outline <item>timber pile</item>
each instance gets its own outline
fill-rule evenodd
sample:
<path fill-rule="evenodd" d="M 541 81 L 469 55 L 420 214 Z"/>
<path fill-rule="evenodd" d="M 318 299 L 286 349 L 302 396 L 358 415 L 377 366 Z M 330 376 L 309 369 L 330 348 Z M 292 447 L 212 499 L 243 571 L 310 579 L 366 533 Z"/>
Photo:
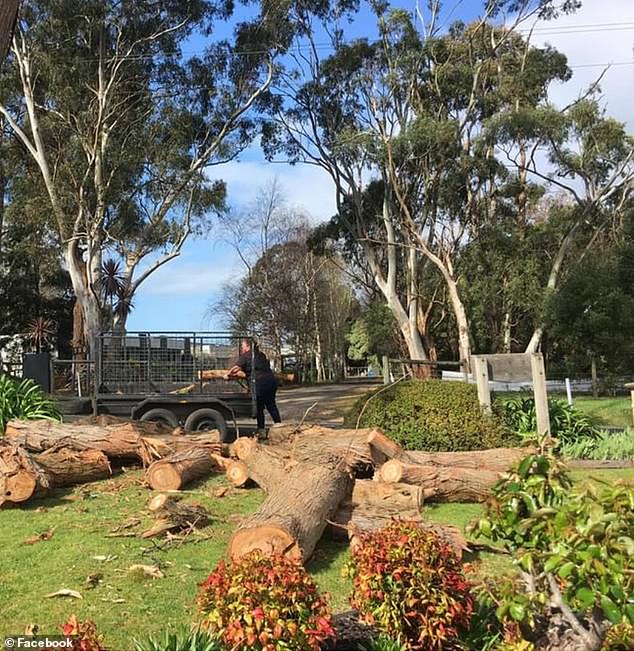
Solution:
<path fill-rule="evenodd" d="M 440 534 L 460 555 L 468 546 L 458 528 L 423 522 L 421 515 L 422 501 L 483 501 L 504 472 L 531 451 L 519 448 L 490 450 L 464 453 L 424 453 L 405 451 L 378 429 L 335 430 L 305 423 L 273 425 L 266 444 L 247 438 L 237 439 L 230 452 L 239 468 L 240 482 L 246 482 L 245 476 L 267 493 L 267 498 L 258 511 L 242 523 L 231 540 L 228 551 L 235 558 L 255 549 L 268 553 L 282 552 L 292 558 L 307 560 L 323 531 L 327 519 L 332 535 L 347 538 L 354 547 L 363 534 L 384 526 L 393 518 L 413 521 Z M 227 474 L 231 476 L 233 464 L 229 464 Z M 373 475 L 373 480 L 363 479 Z"/>
<path fill-rule="evenodd" d="M 159 490 L 177 490 L 194 480 L 216 471 L 224 471 L 229 459 L 224 460 L 222 455 L 228 455 L 228 446 L 220 443 L 217 432 L 185 433 L 180 427 L 175 430 L 157 423 L 129 421 L 110 416 L 88 417 L 70 424 L 44 420 L 24 421 L 14 420 L 7 424 L 5 434 L 0 443 L 0 505 L 22 503 L 32 498 L 46 494 L 50 489 L 95 481 L 109 477 L 112 473 L 112 466 L 131 463 L 148 466 L 147 479 L 150 486 Z"/>
<path fill-rule="evenodd" d="M 259 485 L 268 495 L 258 510 L 241 522 L 230 541 L 229 552 L 235 559 L 257 548 L 265 553 L 281 553 L 305 563 L 327 526 L 333 534 L 348 540 L 352 546 L 358 544 L 364 534 L 386 525 L 393 518 L 413 521 L 438 533 L 460 554 L 468 546 L 457 528 L 423 522 L 420 509 L 424 501 L 484 501 L 501 475 L 531 450 L 513 448 L 462 453 L 407 452 L 377 428 L 335 430 L 307 423 L 274 425 L 265 444 L 250 438 L 240 438 L 231 446 L 221 445 L 216 432 L 189 434 L 153 423 L 123 421 L 109 416 L 66 424 L 43 421 L 11 421 L 0 445 L 0 502 L 20 503 L 51 489 L 110 476 L 111 466 L 132 461 L 145 465 L 147 485 L 158 491 L 178 491 L 190 482 L 216 472 L 224 472 L 233 486 Z M 144 537 L 192 529 L 208 522 L 209 514 L 199 505 L 186 504 L 164 494 L 154 497 L 149 507 L 158 520 Z"/>

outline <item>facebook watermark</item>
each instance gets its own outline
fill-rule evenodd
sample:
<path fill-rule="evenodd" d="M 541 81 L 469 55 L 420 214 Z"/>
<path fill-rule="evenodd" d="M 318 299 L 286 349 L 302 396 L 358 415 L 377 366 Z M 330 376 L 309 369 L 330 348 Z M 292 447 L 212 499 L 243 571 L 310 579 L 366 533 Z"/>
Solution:
<path fill-rule="evenodd" d="M 4 638 L 4 650 L 23 649 L 72 649 L 73 645 L 73 639 L 65 636 L 35 636 L 17 635 Z"/>

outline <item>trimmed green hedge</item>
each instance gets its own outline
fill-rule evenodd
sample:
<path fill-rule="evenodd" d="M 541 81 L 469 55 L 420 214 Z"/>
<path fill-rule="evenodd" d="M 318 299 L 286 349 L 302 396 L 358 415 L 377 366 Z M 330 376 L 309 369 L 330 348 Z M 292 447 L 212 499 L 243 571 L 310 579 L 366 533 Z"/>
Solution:
<path fill-rule="evenodd" d="M 345 426 L 355 428 L 359 414 L 363 411 L 359 425 L 363 427 L 379 427 L 392 439 L 408 450 L 445 451 L 476 450 L 518 444 L 519 438 L 510 431 L 499 418 L 482 414 L 478 401 L 476 387 L 462 382 L 445 382 L 438 380 L 410 380 L 395 385 L 387 389 L 370 392 L 357 401 L 345 418 Z"/>

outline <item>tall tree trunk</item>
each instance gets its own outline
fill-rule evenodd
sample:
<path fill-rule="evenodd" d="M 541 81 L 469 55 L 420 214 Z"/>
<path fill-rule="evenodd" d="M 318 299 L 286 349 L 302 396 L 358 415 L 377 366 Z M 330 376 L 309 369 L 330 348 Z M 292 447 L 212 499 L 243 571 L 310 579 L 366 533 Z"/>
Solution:
<path fill-rule="evenodd" d="M 458 343 L 460 360 L 463 364 L 462 370 L 470 371 L 470 365 L 471 351 L 469 333 L 469 324 L 466 310 L 459 293 L 456 279 L 452 273 L 446 274 L 446 280 L 450 299 L 456 320 L 458 331 Z"/>

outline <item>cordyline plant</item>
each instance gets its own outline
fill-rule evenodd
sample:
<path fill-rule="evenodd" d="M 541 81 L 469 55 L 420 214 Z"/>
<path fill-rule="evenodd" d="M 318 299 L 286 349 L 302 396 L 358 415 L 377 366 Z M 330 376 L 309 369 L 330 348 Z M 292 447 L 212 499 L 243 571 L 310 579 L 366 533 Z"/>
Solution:
<path fill-rule="evenodd" d="M 473 606 L 470 585 L 464 575 L 461 561 L 453 549 L 441 538 L 413 522 L 395 520 L 385 527 L 361 537 L 361 544 L 352 550 L 352 557 L 345 570 L 353 580 L 352 606 L 358 609 L 365 621 L 375 625 L 388 635 L 403 640 L 409 649 L 430 651 L 441 650 L 447 641 L 457 638 L 461 632 L 469 629 Z"/>
<path fill-rule="evenodd" d="M 41 389 L 36 383 L 29 379 L 18 381 L 4 375 L 0 375 L 0 436 L 4 433 L 6 423 L 13 419 L 38 419 L 61 420 L 56 403 L 45 396 Z"/>
<path fill-rule="evenodd" d="M 201 627 L 216 635 L 234 651 L 275 651 L 280 648 L 289 651 L 318 651 L 322 643 L 334 636 L 330 610 L 324 597 L 320 595 L 312 578 L 300 564 L 283 556 L 264 556 L 258 550 L 228 564 L 221 561 L 207 579 L 201 583 L 198 598 L 198 605 L 203 615 Z"/>
<path fill-rule="evenodd" d="M 469 528 L 477 534 L 502 543 L 513 557 L 520 574 L 520 580 L 501 582 L 490 591 L 497 604 L 497 617 L 518 623 L 527 639 L 556 636 L 578 651 L 599 651 L 610 626 L 634 624 L 634 486 L 625 484 L 607 485 L 587 484 L 573 485 L 563 465 L 549 453 L 528 456 L 493 489 L 494 499 L 489 503 L 485 516 Z"/>

